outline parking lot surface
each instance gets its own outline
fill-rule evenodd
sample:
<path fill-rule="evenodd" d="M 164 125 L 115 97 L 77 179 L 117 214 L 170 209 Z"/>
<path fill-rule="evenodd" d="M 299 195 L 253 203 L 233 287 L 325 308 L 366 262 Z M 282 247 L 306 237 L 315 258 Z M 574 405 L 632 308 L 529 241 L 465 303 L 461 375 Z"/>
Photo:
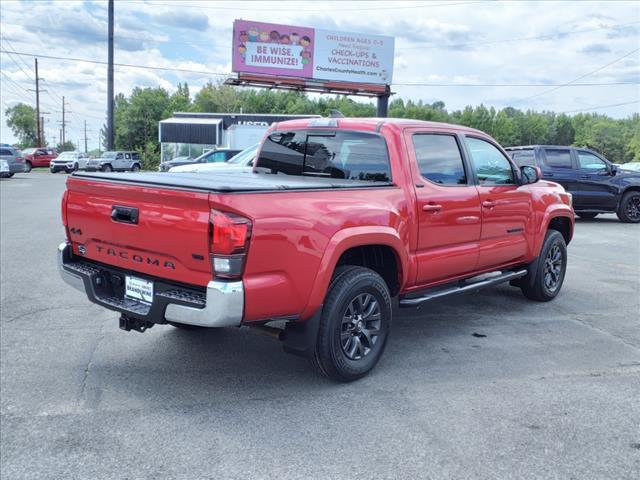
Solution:
<path fill-rule="evenodd" d="M 640 471 L 640 226 L 621 224 L 613 214 L 577 222 L 574 240 L 569 247 L 569 266 L 563 290 L 555 301 L 544 304 L 527 301 L 517 289 L 505 285 L 476 294 L 431 303 L 416 311 L 397 311 L 386 353 L 371 375 L 353 384 L 334 384 L 316 375 L 304 359 L 284 353 L 277 341 L 240 329 L 182 331 L 161 324 L 143 334 L 118 330 L 118 314 L 89 303 L 85 297 L 62 282 L 56 270 L 56 246 L 64 238 L 59 213 L 65 175 L 34 172 L 0 181 L 1 205 L 1 470 L 3 478 L 178 478 L 182 479 L 315 478 L 347 479 L 410 478 L 514 478 L 639 479 Z"/>

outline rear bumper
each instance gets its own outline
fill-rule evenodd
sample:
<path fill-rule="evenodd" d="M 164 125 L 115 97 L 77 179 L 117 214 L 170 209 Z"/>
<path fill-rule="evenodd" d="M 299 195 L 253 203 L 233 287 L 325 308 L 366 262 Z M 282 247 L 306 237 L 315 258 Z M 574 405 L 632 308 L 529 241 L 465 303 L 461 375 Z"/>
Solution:
<path fill-rule="evenodd" d="M 58 246 L 58 267 L 63 280 L 72 287 L 86 294 L 89 300 L 106 308 L 123 313 L 129 316 L 155 323 L 173 322 L 206 327 L 218 327 L 237 326 L 241 324 L 244 310 L 244 291 L 242 281 L 228 282 L 213 280 L 209 282 L 206 288 L 189 287 L 168 282 L 136 273 L 126 271 L 86 260 L 73 254 L 70 243 L 64 242 Z M 154 297 L 151 305 L 124 297 L 124 277 L 128 273 L 154 281 Z"/>

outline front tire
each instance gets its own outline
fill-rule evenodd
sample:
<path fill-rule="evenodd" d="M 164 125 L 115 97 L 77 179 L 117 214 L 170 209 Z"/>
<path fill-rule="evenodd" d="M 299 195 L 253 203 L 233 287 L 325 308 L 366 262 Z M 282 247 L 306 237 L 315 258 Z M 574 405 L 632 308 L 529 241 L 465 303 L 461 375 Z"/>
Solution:
<path fill-rule="evenodd" d="M 620 220 L 624 223 L 640 223 L 640 191 L 629 191 L 623 196 L 618 208 L 617 215 Z"/>
<path fill-rule="evenodd" d="M 383 354 L 390 330 L 392 318 L 391 296 L 384 280 L 374 271 L 361 267 L 346 267 L 338 270 L 331 283 L 323 307 L 313 361 L 315 367 L 321 374 L 333 380 L 344 382 L 350 382 L 361 378 L 373 369 Z"/>
<path fill-rule="evenodd" d="M 140 166 L 138 164 L 134 164 L 132 167 L 131 171 L 134 172 L 139 172 L 140 170 Z"/>
<path fill-rule="evenodd" d="M 33 167 L 31 162 L 26 160 L 24 168 L 24 172 L 27 173 L 31 172 L 31 171 Z"/>
<path fill-rule="evenodd" d="M 535 277 L 532 282 L 525 278 L 521 285 L 521 289 L 524 295 L 529 299 L 537 301 L 546 302 L 555 298 L 558 294 L 562 286 L 566 272 L 567 262 L 567 252 L 565 240 L 561 233 L 555 230 L 549 230 L 546 235 L 539 257 Z"/>
<path fill-rule="evenodd" d="M 102 166 L 101 169 L 102 172 L 113 172 L 113 168 L 110 164 L 106 164 Z"/>

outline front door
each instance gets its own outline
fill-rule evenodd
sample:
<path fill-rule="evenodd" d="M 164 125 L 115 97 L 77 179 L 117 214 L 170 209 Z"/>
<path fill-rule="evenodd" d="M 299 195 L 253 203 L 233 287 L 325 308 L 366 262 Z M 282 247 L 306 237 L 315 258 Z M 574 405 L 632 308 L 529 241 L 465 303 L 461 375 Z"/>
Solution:
<path fill-rule="evenodd" d="M 497 146 L 486 139 L 467 135 L 465 139 L 467 150 L 471 161 L 479 195 L 482 214 L 482 229 L 477 270 L 485 270 L 516 262 L 526 256 L 528 249 L 527 237 L 529 220 L 533 215 L 531 196 L 528 187 L 519 185 L 515 172 L 517 168 L 508 157 Z"/>
<path fill-rule="evenodd" d="M 414 129 L 406 131 L 405 137 L 410 155 L 411 172 L 414 185 L 419 219 L 416 258 L 417 258 L 417 285 L 424 285 L 463 275 L 473 271 L 476 267 L 481 227 L 481 216 L 478 193 L 471 181 L 463 158 L 460 138 L 455 135 L 438 133 Z"/>
<path fill-rule="evenodd" d="M 578 173 L 579 179 L 578 194 L 574 200 L 574 206 L 578 209 L 597 209 L 614 210 L 617 204 L 616 189 L 611 183 L 611 169 L 606 162 L 594 154 L 584 150 L 575 150 L 578 162 Z"/>

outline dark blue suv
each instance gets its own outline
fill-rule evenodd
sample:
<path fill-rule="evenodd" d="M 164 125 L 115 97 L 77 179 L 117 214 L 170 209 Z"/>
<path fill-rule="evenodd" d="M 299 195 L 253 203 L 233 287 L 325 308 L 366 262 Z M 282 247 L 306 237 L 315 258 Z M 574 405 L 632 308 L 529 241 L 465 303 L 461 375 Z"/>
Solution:
<path fill-rule="evenodd" d="M 576 215 L 582 218 L 592 218 L 601 213 L 615 213 L 623 223 L 640 223 L 640 173 L 620 169 L 596 152 L 585 148 L 561 146 L 534 145 L 505 148 L 519 166 L 528 165 L 535 165 L 541 168 L 543 178 L 559 183 L 573 195 L 573 205 Z"/>

